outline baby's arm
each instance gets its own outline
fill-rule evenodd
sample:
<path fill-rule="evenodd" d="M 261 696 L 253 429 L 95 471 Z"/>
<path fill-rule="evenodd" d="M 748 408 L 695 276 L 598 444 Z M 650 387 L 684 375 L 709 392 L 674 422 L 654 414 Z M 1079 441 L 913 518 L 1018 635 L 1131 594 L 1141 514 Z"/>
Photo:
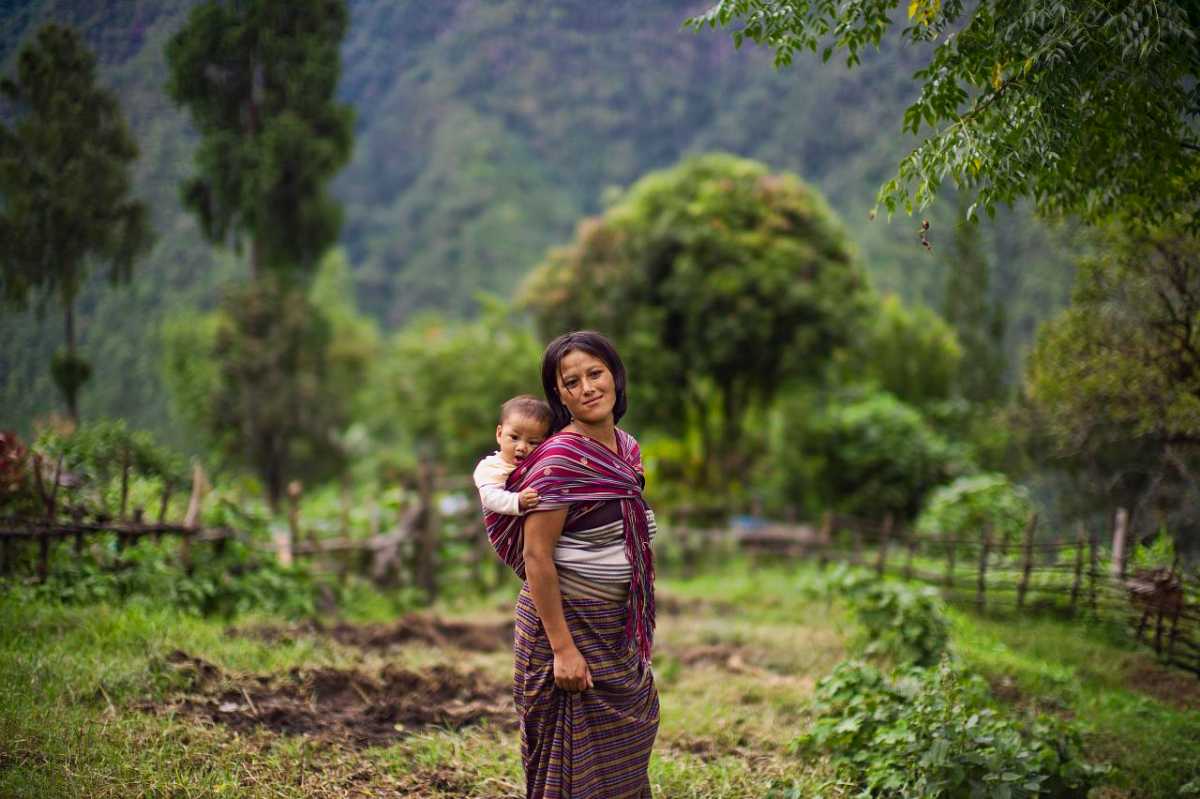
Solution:
<path fill-rule="evenodd" d="M 478 485 L 482 505 L 485 509 L 505 515 L 518 515 L 522 512 L 520 506 L 520 493 L 507 491 L 501 485 L 489 484 Z"/>
<path fill-rule="evenodd" d="M 473 477 L 479 492 L 482 505 L 487 510 L 506 515 L 520 515 L 523 511 L 536 504 L 536 493 L 529 489 L 524 492 L 513 492 L 505 490 L 505 476 L 485 460 L 476 467 Z M 532 494 L 532 498 L 526 497 L 526 502 L 521 502 L 524 494 Z"/>

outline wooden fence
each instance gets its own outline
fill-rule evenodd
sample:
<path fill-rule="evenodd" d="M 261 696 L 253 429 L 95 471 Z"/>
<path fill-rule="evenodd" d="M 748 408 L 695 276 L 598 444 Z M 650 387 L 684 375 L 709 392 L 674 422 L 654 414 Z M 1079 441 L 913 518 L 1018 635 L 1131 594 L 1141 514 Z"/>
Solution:
<path fill-rule="evenodd" d="M 879 576 L 892 575 L 937 586 L 947 601 L 989 611 L 1046 612 L 1087 620 L 1129 622 L 1137 640 L 1151 646 L 1162 659 L 1200 676 L 1200 573 L 1184 568 L 1179 559 L 1169 566 L 1130 568 L 1127 545 L 1128 516 L 1118 509 L 1110 546 L 1080 526 L 1067 539 L 1038 540 L 1036 516 L 1032 516 L 1018 540 L 1004 540 L 985 528 L 976 534 L 951 533 L 931 534 L 898 529 L 889 517 L 878 523 L 827 514 L 819 527 L 769 525 L 727 533 L 720 531 L 691 531 L 683 533 L 685 558 L 688 548 L 713 547 L 713 541 L 731 535 L 740 548 L 762 555 L 814 558 L 822 565 L 837 561 L 871 569 Z"/>
<path fill-rule="evenodd" d="M 49 577 L 54 556 L 63 557 L 60 547 L 69 542 L 73 545 L 69 557 L 86 558 L 88 539 L 115 535 L 119 552 L 145 539 L 176 538 L 180 567 L 191 570 L 193 546 L 210 545 L 220 552 L 232 539 L 272 554 L 285 566 L 304 558 L 319 571 L 364 573 L 381 585 L 407 585 L 421 589 L 431 600 L 439 596 L 440 578 L 449 570 L 458 569 L 483 588 L 496 585 L 504 571 L 493 554 L 474 504 L 465 505 L 460 513 L 445 516 L 439 512 L 438 495 L 446 490 L 467 488 L 469 481 L 439 480 L 433 467 L 424 463 L 417 472 L 412 500 L 403 504 L 385 529 L 382 518 L 375 521 L 366 536 L 353 536 L 346 523 L 335 537 L 326 534 L 300 515 L 301 485 L 293 482 L 288 488 L 286 526 L 274 530 L 269 541 L 229 527 L 208 528 L 200 524 L 202 505 L 211 488 L 203 469 L 194 465 L 191 492 L 184 519 L 173 521 L 166 519 L 173 486 L 168 484 L 163 491 L 155 520 L 147 520 L 144 507 L 128 508 L 129 469 L 123 470 L 120 506 L 113 516 L 103 511 L 88 511 L 69 502 L 59 492 L 62 463 L 55 465 L 52 478 L 42 479 L 43 464 L 35 464 L 36 486 L 45 514 L 32 517 L 0 517 L 0 576 L 10 575 L 32 558 L 32 577 L 41 582 Z"/>
<path fill-rule="evenodd" d="M 1039 540 L 1036 517 L 1031 518 L 1019 540 L 1000 539 L 990 532 L 927 534 L 901 529 L 888 518 L 876 523 L 827 514 L 818 527 L 765 525 L 749 528 L 700 529 L 684 525 L 666 526 L 656 545 L 662 567 L 695 570 L 715 553 L 741 548 L 760 556 L 815 558 L 820 565 L 843 562 L 938 586 L 948 601 L 972 605 L 980 610 L 1049 611 L 1086 619 L 1131 620 L 1137 638 L 1147 643 L 1165 660 L 1200 675 L 1200 574 L 1184 570 L 1178 561 L 1170 566 L 1129 571 L 1126 545 L 1128 516 L 1117 512 L 1110 547 L 1079 526 L 1071 537 Z M 483 530 L 470 481 L 440 479 L 432 465 L 422 463 L 409 496 L 387 525 L 375 519 L 365 536 L 354 536 L 344 520 L 339 535 L 330 536 L 300 516 L 300 484 L 289 485 L 286 526 L 274 531 L 270 542 L 230 528 L 205 528 L 199 524 L 203 501 L 210 488 L 202 468 L 194 466 L 190 498 L 182 521 L 166 520 L 173 485 L 165 486 L 154 520 L 147 520 L 144 508 L 128 508 L 128 466 L 122 474 L 120 507 L 112 518 L 102 513 L 89 515 L 59 497 L 61 461 L 47 481 L 38 467 L 37 491 L 46 513 L 34 518 L 0 518 L 0 575 L 12 572 L 33 551 L 35 579 L 47 580 L 54 551 L 71 541 L 75 558 L 85 557 L 87 538 L 115 535 L 119 550 L 146 538 L 177 537 L 180 565 L 190 569 L 193 545 L 209 545 L 221 550 L 230 539 L 271 552 L 285 565 L 305 557 L 317 570 L 365 573 L 380 584 L 418 587 L 431 601 L 439 595 L 442 581 L 467 579 L 484 588 L 497 585 L 509 572 L 494 555 Z M 455 513 L 443 513 L 438 500 L 447 490 L 468 498 Z"/>

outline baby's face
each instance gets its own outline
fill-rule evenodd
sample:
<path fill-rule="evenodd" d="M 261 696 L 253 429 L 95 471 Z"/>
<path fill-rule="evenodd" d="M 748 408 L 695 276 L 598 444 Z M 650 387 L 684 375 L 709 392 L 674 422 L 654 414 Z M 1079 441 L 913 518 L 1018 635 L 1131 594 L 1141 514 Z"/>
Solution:
<path fill-rule="evenodd" d="M 509 415 L 497 428 L 496 437 L 502 459 L 511 464 L 518 464 L 544 440 L 548 431 L 548 424 L 523 415 L 514 413 Z"/>

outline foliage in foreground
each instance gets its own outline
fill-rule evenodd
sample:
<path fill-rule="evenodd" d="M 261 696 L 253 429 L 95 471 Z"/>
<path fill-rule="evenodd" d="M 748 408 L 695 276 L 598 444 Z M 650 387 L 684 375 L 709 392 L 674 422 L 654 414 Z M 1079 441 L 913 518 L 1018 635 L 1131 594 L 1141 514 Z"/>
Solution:
<path fill-rule="evenodd" d="M 54 564 L 46 581 L 38 584 L 0 581 L 0 590 L 11 591 L 24 600 L 67 605 L 145 601 L 161 607 L 171 607 L 190 615 L 228 618 L 253 611 L 295 618 L 314 615 L 321 596 L 336 602 L 336 586 L 318 579 L 305 565 L 282 567 L 272 555 L 257 554 L 240 542 L 229 541 L 220 553 L 209 546 L 193 547 L 191 569 L 183 570 L 177 560 L 178 542 L 173 539 L 162 543 L 143 541 L 138 545 L 120 550 L 115 537 L 110 536 L 94 544 L 87 557 L 64 559 Z"/>
<path fill-rule="evenodd" d="M 810 730 L 797 741 L 798 749 L 829 753 L 838 768 L 860 788 L 859 797 L 977 797 L 989 799 L 1017 799 L 1021 797 L 1083 797 L 1104 770 L 1083 761 L 1079 733 L 1067 724 L 1045 716 L 1027 723 L 1002 715 L 989 706 L 987 683 L 945 659 L 935 669 L 906 668 L 889 677 L 869 664 L 854 660 L 844 662 L 818 684 L 816 698 L 817 718 Z"/>
<path fill-rule="evenodd" d="M 824 591 L 847 601 L 860 630 L 858 643 L 863 654 L 870 657 L 883 657 L 897 664 L 928 666 L 935 664 L 948 651 L 949 631 L 937 591 L 931 587 L 876 579 L 862 571 L 839 568 L 827 578 Z"/>
<path fill-rule="evenodd" d="M 949 626 L 935 589 L 876 579 L 865 571 L 838 568 L 818 583 L 820 592 L 846 600 L 860 629 L 858 646 L 863 655 L 896 664 L 891 674 L 858 658 L 845 661 L 817 684 L 814 725 L 795 742 L 798 750 L 829 753 L 836 768 L 859 789 L 860 797 L 960 797 L 1008 799 L 1030 796 L 1081 797 L 1105 770 L 1082 761 L 1080 732 L 1071 725 L 1045 716 L 1023 721 L 995 710 L 985 680 L 956 661 L 949 649 Z"/>

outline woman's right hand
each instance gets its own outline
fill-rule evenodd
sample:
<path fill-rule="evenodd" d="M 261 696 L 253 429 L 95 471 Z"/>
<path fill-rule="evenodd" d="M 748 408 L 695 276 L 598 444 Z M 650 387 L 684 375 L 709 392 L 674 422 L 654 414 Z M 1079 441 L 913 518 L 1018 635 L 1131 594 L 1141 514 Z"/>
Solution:
<path fill-rule="evenodd" d="M 570 692 L 578 692 L 593 687 L 593 681 L 585 659 L 576 647 L 572 647 L 554 654 L 554 679 L 557 687 Z"/>

